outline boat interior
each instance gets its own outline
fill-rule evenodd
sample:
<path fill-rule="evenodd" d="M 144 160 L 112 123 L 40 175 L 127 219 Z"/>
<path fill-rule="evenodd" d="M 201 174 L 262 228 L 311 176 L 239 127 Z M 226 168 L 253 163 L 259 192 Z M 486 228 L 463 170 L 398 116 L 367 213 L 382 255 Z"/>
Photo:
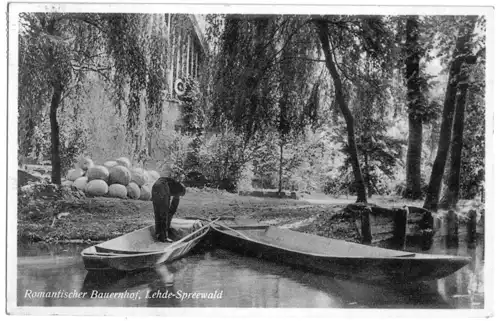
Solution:
<path fill-rule="evenodd" d="M 415 253 L 381 248 L 354 243 L 341 240 L 332 239 L 305 233 L 300 233 L 287 229 L 283 229 L 271 226 L 263 228 L 245 230 L 235 229 L 230 226 L 221 224 L 214 227 L 228 234 L 251 241 L 257 242 L 292 251 L 305 253 L 313 255 L 341 257 L 414 257 Z"/>
<path fill-rule="evenodd" d="M 106 253 L 129 254 L 156 252 L 163 251 L 174 242 L 182 239 L 203 226 L 200 221 L 177 219 L 173 219 L 171 225 L 168 236 L 173 242 L 161 242 L 156 239 L 155 234 L 155 227 L 151 226 L 126 234 L 122 236 L 108 241 L 95 246 L 96 252 Z"/>

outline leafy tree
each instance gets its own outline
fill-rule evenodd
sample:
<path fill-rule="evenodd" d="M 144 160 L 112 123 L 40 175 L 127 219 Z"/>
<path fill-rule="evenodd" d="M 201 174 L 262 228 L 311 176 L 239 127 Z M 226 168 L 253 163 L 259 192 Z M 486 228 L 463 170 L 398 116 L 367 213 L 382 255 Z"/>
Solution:
<path fill-rule="evenodd" d="M 319 107 L 318 95 L 319 79 L 315 83 L 310 93 L 311 97 L 308 100 L 304 99 L 310 91 L 306 81 L 313 78 L 313 73 L 317 68 L 313 62 L 306 60 L 310 55 L 311 49 L 307 46 L 289 43 L 291 44 L 283 46 L 281 57 L 279 59 L 279 67 L 277 71 L 276 81 L 279 83 L 278 88 L 278 114 L 276 118 L 275 125 L 279 134 L 279 167 L 278 192 L 282 191 L 284 165 L 284 149 L 286 145 L 298 142 L 303 136 L 306 125 L 317 121 L 316 117 Z M 303 19 L 291 19 L 282 21 L 283 25 L 284 33 L 291 35 L 303 24 Z M 293 38 L 304 40 L 302 34 L 298 34 Z M 287 41 L 285 37 L 282 41 Z"/>
<path fill-rule="evenodd" d="M 456 40 L 456 44 L 450 64 L 448 80 L 445 97 L 441 120 L 441 124 L 438 149 L 432 169 L 428 190 L 424 204 L 424 208 L 434 211 L 437 209 L 442 180 L 449 148 L 451 136 L 451 130 L 455 108 L 455 103 L 459 80 L 460 72 L 462 65 L 466 60 L 468 55 L 468 45 L 472 38 L 474 29 L 474 25 L 477 17 L 473 16 L 468 16 L 461 21 Z"/>
<path fill-rule="evenodd" d="M 283 174 L 285 146 L 298 138 L 307 121 L 303 111 L 306 105 L 310 89 L 306 86 L 315 68 L 307 61 L 310 45 L 299 45 L 305 34 L 298 33 L 305 22 L 300 17 L 294 16 L 231 16 L 226 19 L 218 46 L 218 64 L 214 84 L 214 100 L 212 118 L 216 128 L 222 128 L 227 125 L 231 126 L 237 134 L 243 136 L 243 149 L 247 149 L 262 137 L 269 137 L 278 132 L 279 162 L 279 190 L 281 190 L 281 183 Z M 263 140 L 261 147 L 267 145 Z M 212 30 L 220 30 L 214 26 Z"/>
<path fill-rule="evenodd" d="M 146 124 L 149 133 L 160 128 L 164 83 L 167 51 L 164 34 L 164 15 L 112 14 L 81 14 L 50 12 L 46 13 L 21 13 L 20 18 L 22 27 L 19 36 L 19 94 L 20 121 L 28 119 L 27 123 L 20 126 L 20 140 L 29 142 L 33 132 L 33 126 L 42 113 L 43 106 L 48 104 L 51 129 L 52 182 L 57 184 L 61 182 L 60 128 L 57 115 L 62 101 L 82 89 L 86 80 L 97 76 L 114 85 L 115 105 L 119 113 L 125 105 L 127 112 L 127 132 L 131 143 L 137 153 L 144 149 L 141 133 L 141 106 L 145 106 Z M 27 144 L 21 144 L 22 151 L 26 152 Z"/>
<path fill-rule="evenodd" d="M 200 105 L 202 95 L 198 81 L 191 78 L 185 78 L 184 82 L 186 86 L 186 92 L 180 99 L 183 106 L 182 110 L 183 126 L 182 130 L 192 134 L 197 134 L 203 130 L 203 122 L 205 117 L 204 112 Z"/>
<path fill-rule="evenodd" d="M 100 30 L 92 27 L 93 23 L 87 15 L 79 15 L 55 13 L 22 13 L 19 18 L 22 26 L 19 36 L 19 78 L 20 98 L 19 105 L 23 115 L 27 115 L 35 121 L 46 103 L 50 100 L 49 115 L 51 130 L 51 139 L 52 183 L 61 184 L 60 128 L 58 121 L 58 111 L 62 100 L 73 91 L 78 91 L 81 86 L 87 72 L 100 72 L 108 68 L 102 66 L 101 51 L 102 39 Z M 21 137 L 27 140 L 32 133 L 33 123 L 29 123 L 26 130 L 21 130 Z M 33 92 L 27 94 L 28 90 Z"/>
<path fill-rule="evenodd" d="M 313 80 L 319 75 L 325 83 L 319 63 L 324 62 L 331 77 L 329 81 L 332 85 L 329 96 L 333 100 L 332 107 L 341 111 L 347 126 L 347 154 L 352 165 L 359 202 L 366 202 L 366 193 L 357 151 L 355 121 L 348 103 L 358 90 L 362 91 L 369 87 L 374 88 L 374 92 L 387 90 L 382 83 L 390 80 L 392 64 L 387 62 L 393 55 L 392 51 L 393 36 L 387 28 L 385 20 L 381 17 L 367 17 L 345 16 L 334 17 L 267 16 L 249 19 L 245 16 L 231 16 L 226 21 L 221 34 L 219 57 L 220 68 L 214 91 L 219 93 L 214 111 L 214 118 L 218 124 L 222 124 L 227 121 L 249 141 L 256 133 L 277 130 L 283 147 L 285 137 L 295 139 L 292 132 L 300 132 L 304 125 L 318 119 L 319 94 L 319 83 Z M 373 66 L 372 76 L 364 70 L 366 65 Z M 313 83 L 312 88 L 301 88 L 301 83 Z M 280 164 L 283 165 L 284 150 L 280 148 Z M 282 176 L 283 166 L 279 166 L 279 176 Z M 381 82 L 376 82 L 376 77 L 383 78 Z M 300 97 L 309 97 L 306 101 Z M 309 68 L 313 73 L 306 73 Z M 312 33 L 318 36 L 311 38 Z"/>
<path fill-rule="evenodd" d="M 480 78 L 482 74 L 480 69 L 484 67 L 484 39 L 481 39 L 478 45 L 480 47 L 478 53 L 474 55 L 472 51 L 475 43 L 473 40 L 466 44 L 466 57 L 465 62 L 461 67 L 458 83 L 458 90 L 455 105 L 455 113 L 453 121 L 451 144 L 449 168 L 449 174 L 446 182 L 444 195 L 440 203 L 440 207 L 447 208 L 454 208 L 458 201 L 460 193 L 460 186 L 462 154 L 463 147 L 466 105 L 469 100 L 468 95 L 471 80 L 475 79 L 474 74 Z M 483 58 L 477 67 L 473 65 L 477 62 L 478 58 Z"/>
<path fill-rule="evenodd" d="M 348 137 L 347 151 L 351 161 L 357 195 L 357 202 L 366 202 L 367 200 L 364 182 L 358 158 L 358 153 L 355 138 L 354 119 L 345 99 L 341 78 L 333 59 L 333 54 L 331 48 L 329 36 L 329 29 L 328 22 L 323 20 L 317 20 L 316 24 L 318 28 L 318 36 L 321 42 L 325 57 L 327 66 L 335 85 L 335 99 L 344 116 L 347 127 Z"/>
<path fill-rule="evenodd" d="M 348 103 L 349 99 L 345 82 L 354 82 L 350 76 L 355 76 L 354 86 L 359 81 L 366 82 L 368 86 L 372 86 L 371 79 L 358 67 L 366 61 L 371 64 L 385 76 L 390 71 L 391 67 L 387 62 L 389 56 L 392 56 L 391 49 L 392 35 L 387 29 L 383 17 L 372 17 L 340 16 L 335 18 L 324 16 L 320 17 L 313 17 L 313 21 L 317 29 L 317 34 L 326 62 L 326 66 L 332 78 L 335 90 L 335 104 L 340 110 L 346 123 L 347 131 L 347 149 L 348 157 L 351 163 L 354 180 L 354 186 L 357 196 L 357 202 L 366 202 L 367 200 L 364 180 L 358 156 L 358 147 L 356 140 L 355 120 Z"/>
<path fill-rule="evenodd" d="M 484 163 L 485 159 L 485 76 L 484 60 L 480 61 L 474 67 L 468 89 L 468 93 L 464 128 L 463 143 L 460 174 L 460 198 L 470 199 L 479 194 L 484 198 L 484 190 L 482 185 L 484 181 L 485 177 Z"/>
<path fill-rule="evenodd" d="M 413 199 L 419 199 L 421 196 L 421 165 L 422 143 L 422 130 L 423 132 L 422 121 L 423 111 L 425 103 L 421 87 L 423 79 L 420 74 L 420 69 L 421 49 L 418 40 L 419 30 L 418 21 L 418 17 L 410 16 L 406 22 L 406 57 L 405 61 L 406 67 L 405 73 L 407 85 L 408 117 L 409 130 L 408 137 L 408 145 L 406 165 L 406 190 L 403 196 Z"/>
<path fill-rule="evenodd" d="M 119 109 L 122 105 L 126 106 L 127 116 L 127 131 L 129 143 L 134 147 L 134 151 L 138 154 L 145 148 L 144 143 L 145 135 L 150 140 L 153 133 L 160 129 L 163 109 L 163 101 L 165 97 L 168 51 L 168 40 L 165 34 L 166 27 L 165 15 L 131 14 L 111 14 L 104 17 L 108 54 L 112 58 L 114 72 L 112 81 L 116 88 L 114 92 L 115 104 Z M 145 110 L 146 119 L 143 121 L 141 117 L 141 109 Z"/>

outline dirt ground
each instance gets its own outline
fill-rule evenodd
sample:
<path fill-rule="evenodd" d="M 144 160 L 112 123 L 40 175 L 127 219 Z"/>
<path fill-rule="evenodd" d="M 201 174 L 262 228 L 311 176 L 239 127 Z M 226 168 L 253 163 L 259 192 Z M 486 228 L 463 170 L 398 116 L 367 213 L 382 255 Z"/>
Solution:
<path fill-rule="evenodd" d="M 109 239 L 155 223 L 154 219 L 152 201 L 147 201 L 102 197 L 86 198 L 76 204 L 57 206 L 57 210 L 51 207 L 50 201 L 41 200 L 37 202 L 42 209 L 37 212 L 29 210 L 24 210 L 18 213 L 18 241 L 23 242 L 59 242 L 63 241 L 80 242 L 93 242 Z M 320 216 L 328 217 L 332 215 L 344 205 L 354 200 L 334 204 L 328 199 L 321 201 L 314 201 L 312 197 L 307 195 L 309 199 L 295 200 L 291 199 L 265 198 L 238 195 L 211 189 L 188 189 L 187 193 L 182 199 L 175 217 L 194 217 L 207 218 L 221 216 L 233 216 L 243 218 L 248 218 L 272 225 L 278 225 L 291 228 L 298 228 L 306 226 Z M 54 221 L 53 214 L 68 213 L 68 215 Z"/>
<path fill-rule="evenodd" d="M 348 204 L 356 202 L 354 197 L 334 198 L 318 193 L 300 195 L 300 200 L 243 196 L 212 189 L 204 189 L 188 188 L 186 195 L 182 198 L 175 217 L 183 218 L 187 217 L 212 218 L 220 216 L 232 216 L 252 219 L 265 224 L 275 225 L 313 234 L 353 241 L 357 241 L 359 237 L 350 220 L 342 215 L 342 209 Z M 88 198 L 84 196 L 78 201 L 55 205 L 54 201 L 42 199 L 30 202 L 33 206 L 18 207 L 18 242 L 76 242 L 96 242 L 110 239 L 154 223 L 152 201 L 147 201 L 101 197 Z M 411 204 L 397 197 L 379 197 L 369 202 L 386 207 L 394 207 Z M 54 214 L 66 213 L 62 217 L 54 221 Z M 421 206 L 418 202 L 412 205 Z"/>

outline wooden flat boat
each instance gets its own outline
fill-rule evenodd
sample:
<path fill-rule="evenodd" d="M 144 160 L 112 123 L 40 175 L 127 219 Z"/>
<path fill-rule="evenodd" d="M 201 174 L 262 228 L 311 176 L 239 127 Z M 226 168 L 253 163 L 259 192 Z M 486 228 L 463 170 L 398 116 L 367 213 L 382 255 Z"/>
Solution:
<path fill-rule="evenodd" d="M 268 226 L 258 226 L 254 224 L 250 228 L 241 225 L 220 222 L 211 225 L 212 243 L 218 247 L 284 264 L 299 267 L 311 271 L 374 282 L 413 282 L 438 279 L 452 274 L 470 262 L 470 258 L 446 255 L 436 255 L 415 253 L 381 248 L 297 232 L 287 229 Z"/>
<path fill-rule="evenodd" d="M 111 240 L 84 249 L 81 253 L 85 267 L 89 271 L 108 271 L 112 270 L 125 271 L 131 271 L 148 269 L 162 263 L 167 263 L 178 259 L 188 254 L 190 250 L 198 244 L 208 232 L 210 228 L 208 224 L 203 224 L 199 221 L 178 219 L 173 218 L 169 235 L 173 242 L 160 242 L 155 239 L 155 226 L 149 226 L 121 236 Z"/>

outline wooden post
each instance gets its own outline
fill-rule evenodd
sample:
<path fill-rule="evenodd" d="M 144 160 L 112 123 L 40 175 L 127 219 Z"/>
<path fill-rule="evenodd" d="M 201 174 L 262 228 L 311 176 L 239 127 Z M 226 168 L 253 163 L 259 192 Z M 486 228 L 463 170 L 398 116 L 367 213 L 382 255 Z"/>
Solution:
<path fill-rule="evenodd" d="M 365 244 L 371 244 L 372 240 L 371 228 L 370 217 L 370 212 L 369 210 L 365 210 L 360 213 L 361 217 L 361 229 L 362 243 Z"/>
<path fill-rule="evenodd" d="M 449 210 L 446 217 L 447 228 L 446 231 L 447 233 L 446 238 L 447 242 L 447 247 L 456 247 L 458 244 L 458 221 L 456 213 L 452 210 Z"/>
<path fill-rule="evenodd" d="M 406 240 L 407 220 L 409 211 L 407 207 L 406 209 L 394 209 L 394 230 L 393 237 L 394 245 L 401 248 L 404 248 L 406 244 Z"/>
<path fill-rule="evenodd" d="M 411 206 L 407 206 L 408 214 L 408 222 L 412 222 L 417 224 L 418 228 L 419 238 L 419 242 L 422 250 L 427 250 L 431 248 L 433 243 L 434 237 L 434 218 L 431 212 L 424 208 Z"/>
<path fill-rule="evenodd" d="M 468 213 L 467 231 L 467 240 L 470 246 L 471 244 L 473 247 L 476 240 L 477 219 L 477 214 L 475 210 L 470 210 Z"/>
<path fill-rule="evenodd" d="M 431 212 L 427 210 L 423 209 L 422 209 L 424 212 L 421 221 L 419 222 L 419 226 L 421 230 L 426 230 L 428 229 L 433 230 L 434 226 L 434 219 Z"/>
<path fill-rule="evenodd" d="M 434 221 L 434 228 L 436 231 L 441 229 L 442 224 L 442 220 L 438 218 Z"/>

